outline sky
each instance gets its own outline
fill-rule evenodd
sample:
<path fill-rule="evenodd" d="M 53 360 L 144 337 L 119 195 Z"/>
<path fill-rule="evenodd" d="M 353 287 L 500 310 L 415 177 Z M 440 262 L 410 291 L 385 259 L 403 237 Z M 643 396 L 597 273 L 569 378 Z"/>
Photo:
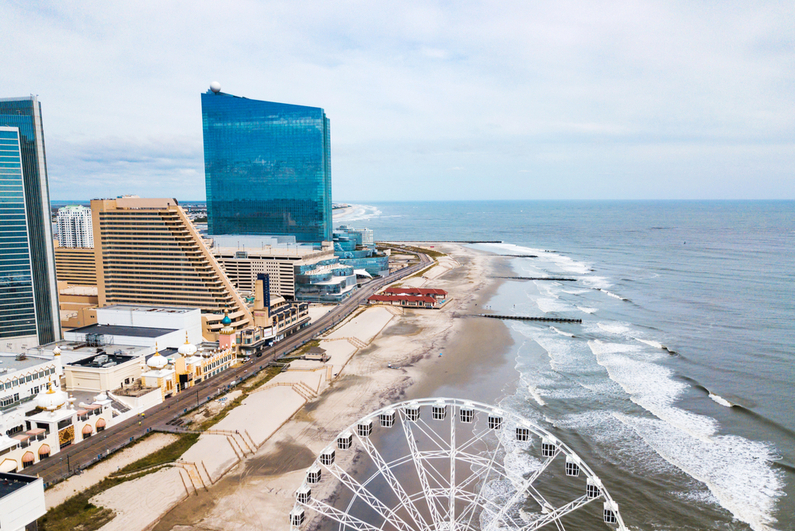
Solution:
<path fill-rule="evenodd" d="M 40 2 L 0 0 L 0 98 L 37 94 L 42 106 L 51 199 L 80 200 L 126 194 L 194 200 L 205 199 L 200 95 L 216 80 L 225 92 L 256 99 L 323 107 L 331 121 L 333 201 L 526 199 L 795 199 L 795 2 L 669 1 L 495 2 L 233 1 Z"/>

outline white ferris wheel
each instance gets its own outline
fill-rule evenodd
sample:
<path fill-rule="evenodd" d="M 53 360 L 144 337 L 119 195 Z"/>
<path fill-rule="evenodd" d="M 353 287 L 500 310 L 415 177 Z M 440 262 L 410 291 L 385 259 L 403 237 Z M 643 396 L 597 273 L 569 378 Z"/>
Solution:
<path fill-rule="evenodd" d="M 379 531 L 488 531 L 552 529 L 595 529 L 598 521 L 620 531 L 626 531 L 618 506 L 594 472 L 569 448 L 544 429 L 510 411 L 471 401 L 447 398 L 429 398 L 398 403 L 371 413 L 342 431 L 330 445 L 323 450 L 307 471 L 289 518 L 291 529 Z"/>

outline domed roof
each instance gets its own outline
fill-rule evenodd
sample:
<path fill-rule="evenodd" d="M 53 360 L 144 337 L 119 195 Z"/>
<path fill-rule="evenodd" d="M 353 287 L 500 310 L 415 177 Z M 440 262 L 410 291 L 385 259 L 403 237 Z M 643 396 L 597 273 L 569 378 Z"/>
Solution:
<path fill-rule="evenodd" d="M 152 369 L 157 370 L 163 369 L 168 363 L 168 361 L 165 357 L 161 356 L 159 352 L 155 351 L 157 352 L 152 356 L 151 356 L 147 362 L 147 366 Z"/>
<path fill-rule="evenodd" d="M 36 403 L 39 408 L 46 409 L 56 409 L 66 403 L 68 397 L 66 393 L 62 391 L 54 389 L 50 381 L 48 390 L 40 393 L 36 399 Z"/>
<path fill-rule="evenodd" d="M 228 310 L 224 310 L 224 316 L 220 323 L 224 325 L 224 326 L 228 326 L 232 324 L 232 321 L 228 314 Z"/>
<path fill-rule="evenodd" d="M 60 356 L 61 354 L 61 350 L 56 344 L 56 346 L 53 350 L 53 355 L 56 356 Z"/>
<path fill-rule="evenodd" d="M 186 331 L 186 340 L 185 344 L 181 345 L 178 350 L 179 354 L 186 357 L 190 356 L 196 353 L 198 349 L 195 345 L 191 344 L 188 339 L 188 334 Z"/>

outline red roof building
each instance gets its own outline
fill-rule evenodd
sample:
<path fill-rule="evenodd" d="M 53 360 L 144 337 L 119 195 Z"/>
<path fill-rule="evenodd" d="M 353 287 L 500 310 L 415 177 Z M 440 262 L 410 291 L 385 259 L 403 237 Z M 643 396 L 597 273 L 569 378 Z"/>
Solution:
<path fill-rule="evenodd" d="M 384 294 L 391 295 L 423 296 L 430 297 L 442 302 L 447 298 L 447 291 L 440 289 L 422 288 L 400 287 L 389 287 L 384 290 Z"/>
<path fill-rule="evenodd" d="M 367 300 L 372 303 L 384 303 L 398 306 L 420 308 L 438 308 L 440 305 L 440 301 L 432 296 L 425 296 L 396 294 L 382 294 L 378 295 L 372 295 Z"/>

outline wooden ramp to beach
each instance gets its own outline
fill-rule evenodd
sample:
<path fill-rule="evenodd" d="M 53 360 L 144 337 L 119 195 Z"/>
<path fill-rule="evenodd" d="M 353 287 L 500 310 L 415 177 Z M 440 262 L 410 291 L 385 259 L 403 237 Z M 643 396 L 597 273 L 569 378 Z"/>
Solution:
<path fill-rule="evenodd" d="M 581 324 L 583 320 L 579 319 L 549 317 L 539 317 L 516 315 L 483 314 L 476 314 L 476 316 L 496 319 L 529 321 L 542 322 L 547 322 L 570 323 Z"/>

